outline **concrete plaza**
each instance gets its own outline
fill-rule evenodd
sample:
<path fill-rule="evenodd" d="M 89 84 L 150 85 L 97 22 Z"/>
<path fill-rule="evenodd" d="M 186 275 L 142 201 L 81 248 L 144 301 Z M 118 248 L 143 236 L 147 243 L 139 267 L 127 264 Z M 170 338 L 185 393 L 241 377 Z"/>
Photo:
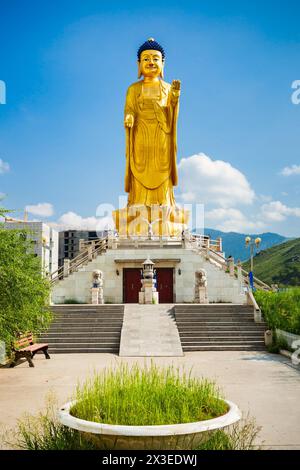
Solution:
<path fill-rule="evenodd" d="M 300 368 L 294 367 L 288 358 L 263 352 L 200 352 L 186 353 L 184 357 L 157 357 L 152 360 L 159 366 L 168 365 L 183 366 L 186 370 L 192 368 L 194 376 L 202 376 L 215 380 L 224 393 L 225 397 L 237 404 L 244 414 L 255 418 L 258 426 L 262 427 L 259 438 L 259 443 L 265 449 L 300 449 Z M 124 358 L 111 354 L 53 354 L 50 360 L 45 360 L 44 355 L 37 355 L 34 360 L 35 368 L 29 368 L 26 361 L 12 369 L 0 368 L 0 448 L 9 448 L 4 442 L 7 435 L 6 430 L 14 428 L 18 419 L 25 413 L 34 414 L 44 408 L 46 398 L 49 392 L 54 393 L 61 405 L 72 396 L 77 382 L 82 381 L 95 370 L 99 371 L 108 366 L 116 366 L 122 362 L 143 364 L 151 362 L 151 358 Z"/>

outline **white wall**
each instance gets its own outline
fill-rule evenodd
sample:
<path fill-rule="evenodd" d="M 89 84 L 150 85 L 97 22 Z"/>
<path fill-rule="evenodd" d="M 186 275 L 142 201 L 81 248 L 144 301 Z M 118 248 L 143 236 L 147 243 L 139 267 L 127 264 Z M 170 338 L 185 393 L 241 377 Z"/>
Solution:
<path fill-rule="evenodd" d="M 154 267 L 171 267 L 175 268 L 174 284 L 175 302 L 180 303 L 189 303 L 194 301 L 195 272 L 200 269 L 205 269 L 207 273 L 208 295 L 210 302 L 221 302 L 246 303 L 246 298 L 239 281 L 209 262 L 201 255 L 191 249 L 165 247 L 167 248 L 139 249 L 111 249 L 86 265 L 81 267 L 79 271 L 60 281 L 54 286 L 52 298 L 54 303 L 62 303 L 67 299 L 75 299 L 82 302 L 90 303 L 90 290 L 92 283 L 92 272 L 96 269 L 102 270 L 104 277 L 104 298 L 106 302 L 123 303 L 123 267 L 134 267 L 141 268 L 141 264 L 149 255 L 151 259 L 163 259 L 163 261 L 156 263 Z M 114 259 L 124 260 L 124 263 L 116 263 Z M 172 259 L 180 259 L 180 263 L 173 263 Z M 115 273 L 118 268 L 119 276 Z M 131 262 L 138 259 L 138 262 Z M 181 275 L 178 274 L 181 269 Z"/>

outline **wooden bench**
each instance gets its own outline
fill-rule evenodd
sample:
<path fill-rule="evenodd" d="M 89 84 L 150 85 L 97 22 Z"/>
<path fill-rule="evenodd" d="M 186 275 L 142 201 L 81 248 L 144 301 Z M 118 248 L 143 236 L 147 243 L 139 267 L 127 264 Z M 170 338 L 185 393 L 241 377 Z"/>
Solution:
<path fill-rule="evenodd" d="M 32 360 L 35 354 L 41 350 L 44 354 L 46 359 L 50 359 L 48 352 L 48 344 L 44 343 L 34 343 L 32 332 L 27 334 L 20 334 L 18 338 L 12 346 L 12 350 L 15 356 L 13 361 L 10 365 L 10 367 L 14 367 L 17 363 L 20 358 L 25 357 L 29 363 L 29 367 L 34 367 Z"/>

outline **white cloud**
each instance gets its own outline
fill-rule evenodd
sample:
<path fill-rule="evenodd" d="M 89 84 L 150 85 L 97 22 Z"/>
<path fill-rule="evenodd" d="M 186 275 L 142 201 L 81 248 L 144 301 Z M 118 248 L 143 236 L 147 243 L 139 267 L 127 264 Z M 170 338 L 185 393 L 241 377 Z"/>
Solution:
<path fill-rule="evenodd" d="M 27 205 L 25 209 L 28 212 L 35 215 L 43 217 L 49 217 L 53 215 L 54 213 L 53 205 L 49 203 L 39 203 L 35 205 Z"/>
<path fill-rule="evenodd" d="M 300 208 L 291 208 L 279 201 L 273 201 L 268 204 L 264 204 L 261 208 L 261 217 L 268 221 L 273 222 L 280 222 L 285 220 L 289 216 L 300 217 Z"/>
<path fill-rule="evenodd" d="M 98 218 L 93 216 L 84 218 L 74 212 L 70 211 L 61 216 L 56 223 L 51 223 L 51 227 L 52 226 L 58 230 L 67 230 L 71 229 L 76 230 L 94 230 L 99 232 L 105 230 L 112 229 L 114 226 L 113 219 L 109 216 Z"/>
<path fill-rule="evenodd" d="M 232 207 L 238 204 L 252 204 L 255 198 L 255 194 L 246 178 L 244 174 L 227 162 L 219 160 L 213 160 L 205 154 L 201 153 L 181 160 L 178 167 L 180 174 L 180 198 L 185 202 L 192 202 L 216 204 L 222 207 Z"/>
<path fill-rule="evenodd" d="M 208 221 L 205 225 L 225 232 L 247 232 L 258 233 L 265 228 L 265 224 L 260 220 L 252 220 L 245 216 L 240 210 L 233 208 L 218 208 L 212 210 L 205 213 L 205 222 Z"/>
<path fill-rule="evenodd" d="M 281 175 L 286 176 L 296 175 L 300 175 L 300 165 L 295 165 L 295 164 L 289 167 L 285 167 L 280 173 Z"/>
<path fill-rule="evenodd" d="M 8 163 L 3 161 L 0 157 L 0 174 L 3 173 L 8 172 L 10 169 L 10 167 Z"/>
<path fill-rule="evenodd" d="M 1 192 L 0 193 L 0 201 L 2 201 L 6 196 L 6 194 Z"/>
<path fill-rule="evenodd" d="M 218 221 L 222 221 L 227 218 L 231 218 L 240 219 L 244 217 L 241 211 L 237 209 L 236 209 L 217 208 L 212 210 L 205 213 L 205 215 L 206 219 L 211 220 Z"/>
<path fill-rule="evenodd" d="M 268 195 L 264 195 L 262 193 L 259 197 L 260 201 L 265 203 L 270 202 L 272 201 L 272 197 Z"/>

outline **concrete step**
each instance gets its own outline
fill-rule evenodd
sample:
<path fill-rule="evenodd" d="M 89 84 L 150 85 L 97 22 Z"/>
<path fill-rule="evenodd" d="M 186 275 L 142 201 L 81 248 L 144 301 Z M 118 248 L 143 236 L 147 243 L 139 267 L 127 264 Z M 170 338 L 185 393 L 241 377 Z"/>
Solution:
<path fill-rule="evenodd" d="M 210 344 L 211 345 L 203 346 L 198 346 L 200 345 L 192 346 L 187 346 L 183 347 L 183 351 L 185 352 L 202 351 L 256 351 L 265 350 L 265 346 L 261 346 L 255 345 L 256 346 L 248 345 L 243 345 L 241 346 L 237 345 L 233 345 L 223 346 L 225 345 L 214 346 Z"/>
<path fill-rule="evenodd" d="M 192 305 L 175 305 L 174 310 L 175 308 L 175 314 L 180 313 L 191 313 L 195 312 L 204 313 L 217 312 L 215 313 L 230 312 L 243 312 L 253 313 L 253 308 L 254 307 L 240 304 L 194 304 Z"/>
<path fill-rule="evenodd" d="M 113 331 L 79 331 L 64 332 L 66 331 L 49 331 L 40 335 L 40 338 L 46 337 L 49 338 L 66 338 L 71 337 L 75 338 L 90 337 L 119 337 L 121 331 L 121 327 L 117 330 Z"/>
<path fill-rule="evenodd" d="M 202 320 L 209 319 L 217 318 L 232 319 L 239 318 L 243 319 L 247 319 L 251 321 L 255 320 L 254 319 L 254 315 L 253 314 L 243 313 L 231 313 L 227 312 L 221 313 L 202 313 L 194 312 L 196 313 L 192 313 L 176 314 L 176 319 L 177 321 L 197 319 L 204 319 Z"/>
<path fill-rule="evenodd" d="M 179 315 L 186 314 L 214 314 L 212 313 L 219 314 L 245 314 L 254 315 L 254 310 L 252 306 L 250 309 L 246 306 L 230 307 L 222 308 L 224 307 L 211 307 L 209 306 L 202 308 L 191 306 L 191 308 L 188 307 L 186 308 L 179 309 L 175 307 L 174 311 L 176 315 L 181 314 Z"/>
<path fill-rule="evenodd" d="M 80 315 L 84 316 L 87 315 L 96 315 L 100 316 L 105 315 L 123 315 L 123 311 L 117 310 L 96 310 L 86 309 L 83 309 L 79 310 L 63 310 L 53 311 L 52 309 L 52 313 L 56 316 L 57 315 L 75 315 L 73 316 Z"/>
<path fill-rule="evenodd" d="M 90 334 L 95 334 L 97 333 L 102 336 L 101 337 L 109 335 L 116 333 L 119 335 L 120 335 L 121 331 L 121 327 L 118 331 L 114 332 L 109 332 L 111 331 L 105 332 L 97 331 L 92 333 L 88 332 L 90 336 Z M 79 332 L 79 330 L 74 331 L 63 331 L 64 334 L 61 337 L 62 339 L 66 337 L 68 337 L 68 335 L 72 335 L 74 339 L 75 338 L 78 338 L 78 335 L 75 335 L 73 334 Z M 58 331 L 54 331 L 50 332 L 55 334 L 53 335 L 58 335 L 62 332 L 60 330 Z M 49 339 L 52 336 L 48 336 Z"/>
<path fill-rule="evenodd" d="M 209 332 L 201 332 L 195 331 L 193 332 L 187 332 L 189 333 L 181 332 L 180 334 L 180 338 L 217 338 L 222 338 L 222 337 L 226 338 L 230 337 L 235 338 L 259 338 L 264 339 L 264 336 L 262 332 L 255 332 L 257 331 L 250 332 L 246 332 L 242 331 L 238 332 L 231 331 L 225 332 L 217 332 L 217 333 L 213 331 Z"/>
<path fill-rule="evenodd" d="M 52 312 L 54 316 L 59 315 L 84 315 L 82 316 L 91 315 L 100 315 L 98 316 L 107 315 L 122 315 L 124 314 L 123 310 L 117 309 L 111 310 L 103 309 L 89 309 L 83 308 L 85 309 L 59 309 L 55 310 L 51 309 L 51 313 Z"/>
<path fill-rule="evenodd" d="M 80 312 L 80 313 L 73 314 L 75 313 L 55 314 L 53 315 L 53 319 L 88 319 L 101 318 L 105 319 L 109 318 L 116 319 L 122 319 L 123 315 L 119 313 L 114 313 L 110 314 L 106 312 L 104 313 L 100 313 L 96 312 L 90 313 Z"/>
<path fill-rule="evenodd" d="M 58 334 L 62 333 L 65 334 L 73 334 L 78 333 L 82 335 L 83 334 L 97 334 L 95 333 L 106 335 L 113 333 L 118 333 L 122 330 L 121 329 L 120 327 L 116 328 L 93 328 L 85 327 L 87 328 L 65 328 L 53 329 L 49 330 L 49 333 Z M 47 333 L 43 333 L 44 335 Z"/>
<path fill-rule="evenodd" d="M 64 344 L 68 344 L 70 343 L 78 345 L 94 343 L 92 344 L 102 344 L 106 343 L 115 344 L 113 345 L 119 344 L 120 337 L 120 333 L 118 337 L 110 337 L 112 336 L 104 337 L 95 337 L 85 338 L 87 337 L 80 338 L 74 337 L 63 337 L 65 338 L 57 337 L 50 337 L 52 338 L 44 337 L 40 338 L 40 341 L 44 342 L 48 342 L 52 346 L 55 344 L 59 343 L 60 345 Z"/>
<path fill-rule="evenodd" d="M 58 320 L 54 320 L 51 325 L 59 325 L 57 326 L 64 325 L 71 325 L 71 324 L 84 326 L 85 325 L 109 324 L 114 325 L 120 324 L 123 321 L 120 319 L 113 319 L 91 318 L 86 319 L 82 318 L 78 319 L 72 319 Z"/>
<path fill-rule="evenodd" d="M 204 322 L 198 321 L 192 321 L 188 322 L 187 321 L 183 322 L 176 322 L 177 325 L 179 329 L 184 328 L 187 326 L 189 326 L 193 328 L 203 329 L 204 328 L 214 328 L 218 326 L 231 327 L 229 326 L 238 327 L 243 327 L 247 328 L 252 326 L 255 322 L 245 321 L 234 321 L 230 322 L 224 321 L 208 321 Z"/>
<path fill-rule="evenodd" d="M 124 311 L 124 306 L 122 303 L 121 305 L 115 304 L 101 304 L 97 305 L 89 304 L 64 304 L 62 305 L 52 305 L 50 308 L 55 311 L 60 310 L 64 311 L 65 310 L 95 310 L 99 311 L 100 310 L 106 311 L 111 310 L 115 310 Z"/>
<path fill-rule="evenodd" d="M 181 341 L 183 346 L 188 345 L 202 345 L 217 344 L 215 345 L 225 344 L 229 343 L 233 345 L 264 345 L 264 341 L 260 338 L 253 339 L 239 338 L 196 338 L 193 340 L 189 339 L 181 339 Z"/>
<path fill-rule="evenodd" d="M 78 353 L 78 354 L 85 353 L 118 353 L 119 351 L 119 347 L 93 347 L 89 348 L 79 347 L 71 348 L 49 347 L 49 354 L 57 354 Z"/>
<path fill-rule="evenodd" d="M 73 313 L 66 313 L 62 314 L 55 314 L 54 317 L 54 321 L 69 320 L 84 320 L 82 321 L 89 320 L 97 319 L 108 320 L 112 319 L 115 320 L 121 320 L 123 319 L 123 315 L 119 313 L 106 313 L 102 314 L 96 313 L 89 313 L 85 314 L 81 313 L 77 315 Z"/>
<path fill-rule="evenodd" d="M 51 348 L 53 347 L 57 347 L 61 349 L 66 349 L 79 348 L 83 349 L 98 348 L 106 347 L 107 348 L 118 348 L 118 344 L 115 343 L 117 342 L 109 342 L 104 344 L 100 342 L 85 342 L 80 343 L 76 342 L 71 342 L 65 343 L 67 342 L 62 342 L 58 344 L 52 345 L 51 343 Z M 49 347 L 50 349 L 50 344 Z"/>
<path fill-rule="evenodd" d="M 206 327 L 207 328 L 211 328 L 224 326 L 225 327 L 244 327 L 246 328 L 256 324 L 252 321 L 222 321 L 218 321 L 216 318 L 215 320 L 207 321 L 189 321 L 191 322 L 185 321 L 179 322 L 175 321 L 179 329 L 183 328 L 187 326 L 191 327 L 192 328 L 198 328 L 196 327 L 202 328 Z"/>
<path fill-rule="evenodd" d="M 58 306 L 54 307 L 52 306 L 50 307 L 53 312 L 69 312 L 67 311 L 74 312 L 80 311 L 95 312 L 118 312 L 123 313 L 124 311 L 124 307 L 122 304 L 121 306 L 115 305 L 108 306 L 104 305 L 92 305 L 85 304 L 81 305 L 71 306 L 67 305 L 59 307 Z"/>
<path fill-rule="evenodd" d="M 265 330 L 249 329 L 245 330 L 244 328 L 235 329 L 231 328 L 227 328 L 225 329 L 184 329 L 186 330 L 181 329 L 179 330 L 180 336 L 185 335 L 187 336 L 192 335 L 200 335 L 215 336 L 232 334 L 233 335 L 243 335 L 241 334 L 250 335 L 257 334 L 262 336 L 263 338 Z"/>

